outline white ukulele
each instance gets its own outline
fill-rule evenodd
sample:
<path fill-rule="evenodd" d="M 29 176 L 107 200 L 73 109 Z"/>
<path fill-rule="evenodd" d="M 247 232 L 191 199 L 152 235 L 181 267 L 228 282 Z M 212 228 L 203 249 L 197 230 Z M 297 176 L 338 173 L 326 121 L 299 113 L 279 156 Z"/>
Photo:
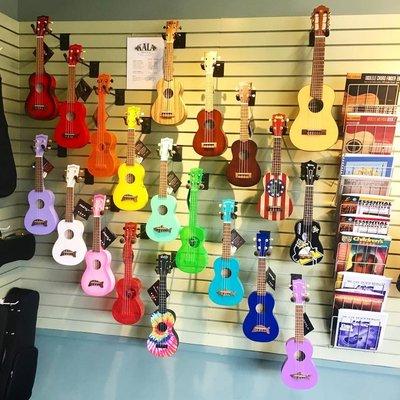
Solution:
<path fill-rule="evenodd" d="M 74 219 L 73 211 L 74 209 L 74 187 L 79 175 L 80 166 L 72 164 L 67 166 L 66 179 L 67 186 L 66 193 L 66 205 L 65 218 L 59 222 L 57 228 L 58 234 L 58 238 L 55 243 L 52 250 L 52 256 L 56 262 L 62 265 L 76 265 L 82 262 L 87 251 L 87 248 L 83 238 L 84 227 L 82 222 Z"/>

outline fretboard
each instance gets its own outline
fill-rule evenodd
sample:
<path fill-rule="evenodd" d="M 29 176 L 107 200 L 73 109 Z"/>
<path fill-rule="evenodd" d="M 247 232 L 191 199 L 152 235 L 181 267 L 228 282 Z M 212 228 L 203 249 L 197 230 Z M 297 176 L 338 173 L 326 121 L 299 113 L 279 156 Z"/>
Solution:
<path fill-rule="evenodd" d="M 103 88 L 99 88 L 98 95 L 97 119 L 97 133 L 99 137 L 99 142 L 103 142 L 102 137 L 103 139 L 103 134 L 105 130 L 106 111 L 105 98 L 105 94 L 103 90 Z"/>
<path fill-rule="evenodd" d="M 266 268 L 266 258 L 264 257 L 259 257 L 258 260 L 258 264 L 257 285 L 257 294 L 260 295 L 264 295 L 266 292 L 266 272 L 265 274 Z"/>
<path fill-rule="evenodd" d="M 214 79 L 212 74 L 208 74 L 206 75 L 205 96 L 205 111 L 210 112 L 214 109 Z"/>
<path fill-rule="evenodd" d="M 98 252 L 100 252 L 101 248 L 101 218 L 102 217 L 98 216 L 97 217 L 93 217 L 93 242 L 92 247 L 93 251 Z"/>
<path fill-rule="evenodd" d="M 68 65 L 68 78 L 67 97 L 67 102 L 69 103 L 73 103 L 76 101 L 75 88 L 76 69 L 76 65 Z"/>
<path fill-rule="evenodd" d="M 249 108 L 248 103 L 241 103 L 241 110 L 240 131 L 240 140 L 243 141 L 248 141 L 250 138 L 248 129 L 249 125 Z"/>
<path fill-rule="evenodd" d="M 159 188 L 159 196 L 162 197 L 167 197 L 167 188 L 168 184 L 167 179 L 167 161 L 160 161 L 160 169 Z"/>
<path fill-rule="evenodd" d="M 164 57 L 164 61 L 163 65 L 164 69 L 164 80 L 169 81 L 173 80 L 173 42 L 165 42 Z"/>
<path fill-rule="evenodd" d="M 306 226 L 311 226 L 313 218 L 313 185 L 306 185 L 305 192 L 304 208 L 303 217 L 303 225 Z"/>
<path fill-rule="evenodd" d="M 222 254 L 222 258 L 227 259 L 231 258 L 231 223 L 228 223 L 224 222 L 223 225 L 223 239 Z"/>
<path fill-rule="evenodd" d="M 74 218 L 73 219 L 74 201 L 74 187 L 67 187 L 66 192 L 66 202 L 65 221 L 68 222 L 73 222 Z"/>
<path fill-rule="evenodd" d="M 314 49 L 313 56 L 312 75 L 311 82 L 311 97 L 322 100 L 323 88 L 324 69 L 325 51 L 325 36 L 316 36 L 315 39 Z"/>
<path fill-rule="evenodd" d="M 43 157 L 41 156 L 36 156 L 35 159 L 35 191 L 38 192 L 43 192 L 44 188 L 43 168 Z"/>
<path fill-rule="evenodd" d="M 300 305 L 296 304 L 295 307 L 295 338 L 296 342 L 303 342 L 304 340 L 304 332 L 303 305 Z"/>
<path fill-rule="evenodd" d="M 272 173 L 277 175 L 281 174 L 281 148 L 282 138 L 279 136 L 273 136 L 273 148 L 272 169 Z"/>
<path fill-rule="evenodd" d="M 165 313 L 167 309 L 166 304 L 166 274 L 162 274 L 164 273 L 160 274 L 159 283 L 159 312 L 161 313 Z"/>
<path fill-rule="evenodd" d="M 136 131 L 133 129 L 128 129 L 127 140 L 127 155 L 126 164 L 130 166 L 134 165 L 136 161 L 136 152 L 135 148 L 137 140 L 136 135 Z"/>
<path fill-rule="evenodd" d="M 43 46 L 44 41 L 44 37 L 42 36 L 36 36 L 36 75 L 40 75 L 44 73 L 44 44 Z"/>
<path fill-rule="evenodd" d="M 124 264 L 124 274 L 125 282 L 130 281 L 128 280 L 132 277 L 133 271 L 133 254 L 132 252 L 132 257 L 128 258 L 124 256 L 123 258 Z M 132 244 L 127 242 L 123 245 L 126 246 L 132 246 Z"/>
<path fill-rule="evenodd" d="M 198 200 L 198 193 L 199 193 L 198 189 L 196 190 L 192 190 L 190 191 L 189 204 L 190 208 L 189 215 L 189 227 L 193 228 L 197 226 L 197 220 Z"/>

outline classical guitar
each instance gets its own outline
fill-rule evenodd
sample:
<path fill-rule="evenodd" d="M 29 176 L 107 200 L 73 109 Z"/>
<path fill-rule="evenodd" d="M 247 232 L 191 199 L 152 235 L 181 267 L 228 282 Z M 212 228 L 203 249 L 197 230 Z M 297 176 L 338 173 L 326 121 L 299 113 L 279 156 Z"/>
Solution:
<path fill-rule="evenodd" d="M 241 106 L 240 139 L 234 142 L 231 147 L 232 155 L 232 160 L 228 165 L 226 171 L 226 175 L 229 182 L 236 186 L 245 187 L 254 186 L 259 182 L 261 175 L 261 170 L 256 160 L 257 146 L 255 142 L 250 139 L 249 130 L 249 102 L 252 95 L 252 86 L 251 82 L 241 82 L 239 88 L 239 92 L 237 97 L 240 102 Z"/>
<path fill-rule="evenodd" d="M 66 177 L 66 203 L 65 218 L 59 222 L 57 227 L 58 237 L 52 249 L 52 255 L 54 260 L 61 265 L 76 265 L 82 262 L 88 249 L 83 239 L 84 226 L 81 221 L 74 219 L 74 190 L 75 184 L 78 179 L 80 169 L 79 165 L 71 164 L 67 166 Z"/>
<path fill-rule="evenodd" d="M 258 204 L 258 210 L 262 218 L 276 221 L 277 220 L 282 220 L 289 217 L 293 210 L 293 206 L 292 201 L 287 192 L 289 181 L 289 179 L 286 174 L 281 172 L 281 159 L 282 137 L 283 134 L 286 130 L 286 115 L 282 114 L 274 114 L 272 117 L 272 125 L 270 129 L 273 134 L 273 148 L 272 171 L 265 174 L 263 180 L 263 193 L 260 198 Z"/>
<path fill-rule="evenodd" d="M 158 195 L 153 196 L 151 200 L 151 214 L 146 226 L 146 233 L 150 239 L 159 242 L 165 242 L 173 240 L 178 236 L 181 227 L 175 213 L 177 203 L 176 198 L 167 193 L 167 165 L 169 157 L 172 152 L 173 142 L 171 138 L 163 138 L 159 144 L 160 162 L 160 172 L 159 191 Z"/>
<path fill-rule="evenodd" d="M 292 281 L 293 299 L 295 303 L 295 337 L 293 337 L 286 342 L 286 351 L 287 357 L 281 369 L 281 377 L 285 385 L 293 389 L 309 389 L 315 386 L 318 381 L 318 373 L 312 360 L 313 347 L 310 341 L 304 337 L 303 306 L 307 298 L 305 281 L 301 279 L 296 279 Z"/>
<path fill-rule="evenodd" d="M 175 260 L 176 266 L 182 271 L 188 273 L 199 273 L 208 265 L 208 255 L 204 245 L 206 233 L 205 234 L 205 229 L 199 226 L 197 221 L 198 205 L 198 195 L 202 185 L 203 169 L 199 168 L 192 168 L 189 173 L 190 177 L 188 187 L 190 191 L 189 194 L 189 225 L 180 230 L 180 234 L 181 246 L 177 252 Z"/>
<path fill-rule="evenodd" d="M 314 44 L 311 85 L 304 86 L 298 94 L 299 112 L 290 129 L 289 137 L 294 146 L 300 149 L 308 151 L 320 151 L 325 150 L 334 145 L 338 138 L 338 127 L 332 115 L 332 108 L 334 103 L 335 95 L 333 89 L 324 84 L 324 68 L 325 46 L 325 38 L 329 33 L 329 9 L 322 5 L 315 8 L 311 17 L 312 23 L 312 29 L 315 37 Z"/>
<path fill-rule="evenodd" d="M 89 142 L 90 138 L 89 130 L 86 123 L 86 108 L 83 102 L 77 101 L 75 91 L 76 64 L 81 60 L 83 49 L 81 45 L 77 44 L 69 45 L 68 57 L 67 55 L 68 72 L 67 100 L 64 102 L 60 102 L 58 107 L 60 118 L 55 130 L 54 139 L 57 143 L 59 145 L 66 148 L 80 148 L 84 146 Z"/>
<path fill-rule="evenodd" d="M 216 259 L 213 266 L 215 275 L 209 286 L 209 296 L 210 300 L 217 304 L 225 306 L 230 306 L 237 305 L 242 300 L 244 293 L 244 288 L 239 278 L 239 260 L 231 256 L 231 240 L 232 220 L 237 217 L 235 213 L 236 209 L 235 201 L 230 199 L 224 199 L 220 207 L 221 211 L 220 213 L 223 223 L 223 237 L 222 256 Z"/>
<path fill-rule="evenodd" d="M 140 297 L 140 293 L 142 286 L 141 281 L 132 275 L 133 271 L 133 263 L 134 253 L 132 247 L 136 241 L 137 235 L 137 224 L 130 222 L 126 222 L 124 228 L 124 245 L 123 249 L 124 277 L 117 282 L 116 286 L 117 298 L 112 307 L 112 314 L 115 320 L 123 324 L 127 324 L 131 325 L 140 321 L 144 314 L 145 310 L 144 304 Z"/>
<path fill-rule="evenodd" d="M 85 256 L 85 261 L 86 267 L 81 280 L 81 286 L 83 291 L 90 296 L 104 296 L 108 294 L 114 289 L 115 283 L 115 277 L 111 268 L 111 253 L 107 250 L 103 249 L 101 245 L 101 216 L 105 208 L 106 196 L 101 194 L 95 194 L 93 197 L 93 204 L 92 208 L 93 216 L 93 240 L 92 249 L 87 252 Z"/>
<path fill-rule="evenodd" d="M 59 219 L 54 207 L 55 201 L 54 193 L 44 187 L 43 155 L 48 146 L 48 136 L 43 134 L 36 135 L 34 144 L 35 154 L 35 188 L 29 192 L 28 197 L 29 208 L 24 219 L 24 225 L 27 231 L 36 235 L 46 235 L 52 232 L 56 229 Z"/>
<path fill-rule="evenodd" d="M 31 118 L 41 120 L 50 120 L 54 118 L 58 115 L 58 101 L 55 94 L 56 82 L 54 77 L 46 72 L 44 66 L 44 37 L 46 33 L 51 32 L 49 27 L 50 21 L 48 16 L 39 16 L 37 20 L 35 32 L 36 34 L 36 72 L 30 75 L 29 80 L 29 86 L 30 90 L 25 103 L 25 111 Z"/>
<path fill-rule="evenodd" d="M 96 91 L 98 95 L 98 100 L 97 115 L 96 119 L 97 123 L 97 131 L 91 134 L 91 152 L 88 159 L 87 166 L 88 169 L 91 174 L 96 177 L 107 177 L 115 175 L 119 164 L 118 159 L 115 153 L 116 141 L 115 135 L 106 129 L 106 122 L 107 118 L 106 107 L 106 95 L 110 92 L 111 76 L 106 74 L 102 74 L 97 78 L 98 86 Z"/>
<path fill-rule="evenodd" d="M 176 34 L 179 29 L 181 28 L 178 20 L 169 20 L 166 24 L 165 47 L 164 54 L 163 77 L 158 82 L 156 86 L 157 92 L 157 97 L 151 108 L 151 116 L 154 121 L 162 125 L 177 125 L 183 123 L 187 116 L 185 105 L 182 99 L 183 88 L 180 82 L 175 79 L 173 75 L 173 46 Z"/>
<path fill-rule="evenodd" d="M 226 136 L 222 129 L 223 119 L 222 114 L 218 110 L 214 108 L 214 79 L 213 75 L 215 65 L 217 61 L 217 51 L 208 51 L 204 58 L 204 67 L 206 79 L 205 90 L 205 108 L 200 111 L 197 116 L 197 121 L 199 127 L 193 139 L 193 148 L 199 155 L 206 156 L 220 156 L 226 149 L 228 144 Z"/>
<path fill-rule="evenodd" d="M 158 309 L 152 313 L 151 318 L 152 331 L 147 340 L 147 348 L 150 353 L 157 357 L 166 357 L 171 356 L 176 353 L 179 343 L 179 339 L 174 327 L 176 316 L 172 310 L 167 309 L 166 302 L 167 293 L 166 284 L 166 279 L 167 275 L 171 270 L 171 260 L 170 255 L 164 253 L 158 256 L 158 263 L 156 268 L 156 272 L 159 276 Z"/>
<path fill-rule="evenodd" d="M 279 333 L 279 327 L 273 312 L 275 302 L 273 296 L 266 291 L 266 258 L 270 250 L 270 231 L 258 231 L 256 238 L 256 252 L 258 259 L 257 290 L 252 292 L 248 298 L 249 312 L 243 322 L 243 332 L 248 339 L 259 342 L 269 342 L 275 340 Z"/>
<path fill-rule="evenodd" d="M 142 209 L 148 203 L 148 193 L 144 183 L 145 170 L 143 166 L 136 161 L 136 147 L 138 131 L 137 133 L 137 127 L 141 122 L 140 116 L 141 114 L 140 108 L 134 106 L 130 106 L 127 111 L 126 120 L 128 127 L 127 150 L 127 155 L 126 162 L 121 164 L 118 169 L 118 183 L 113 192 L 113 198 L 114 204 L 120 209 L 130 211 Z"/>
<path fill-rule="evenodd" d="M 295 239 L 290 248 L 290 255 L 292 260 L 302 265 L 314 265 L 320 262 L 323 257 L 323 248 L 319 239 L 320 229 L 320 224 L 313 220 L 313 194 L 314 182 L 320 177 L 317 174 L 317 164 L 311 160 L 301 164 L 301 179 L 305 181 L 305 193 L 303 219 L 296 222 L 294 230 L 295 232 Z"/>

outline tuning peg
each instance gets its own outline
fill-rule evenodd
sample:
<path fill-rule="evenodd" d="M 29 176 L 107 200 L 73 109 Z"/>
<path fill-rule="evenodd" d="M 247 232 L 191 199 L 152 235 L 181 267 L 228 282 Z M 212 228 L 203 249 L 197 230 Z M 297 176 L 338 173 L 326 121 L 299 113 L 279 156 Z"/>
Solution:
<path fill-rule="evenodd" d="M 164 24 L 163 29 L 166 29 L 166 26 Z"/>
<path fill-rule="evenodd" d="M 125 241 L 124 237 L 121 237 L 119 241 L 122 245 L 123 243 L 124 245 Z"/>
<path fill-rule="evenodd" d="M 255 250 L 253 254 L 255 255 L 253 256 L 258 256 L 258 252 L 256 251 Z"/>
<path fill-rule="evenodd" d="M 185 185 L 186 189 L 190 189 L 190 185 L 188 184 Z"/>
<path fill-rule="evenodd" d="M 271 250 L 270 249 L 266 252 L 267 256 L 269 256 L 271 255 Z"/>
<path fill-rule="evenodd" d="M 109 205 L 111 203 L 111 199 L 110 198 L 106 198 L 105 203 L 105 204 Z"/>
<path fill-rule="evenodd" d="M 84 181 L 84 177 L 82 176 L 77 176 L 79 177 L 75 177 L 75 181 L 78 182 L 83 182 Z"/>
<path fill-rule="evenodd" d="M 307 295 L 304 299 L 305 302 L 309 302 L 310 300 L 310 299 Z"/>
<path fill-rule="evenodd" d="M 295 298 L 293 295 L 290 299 L 291 302 L 295 302 Z"/>

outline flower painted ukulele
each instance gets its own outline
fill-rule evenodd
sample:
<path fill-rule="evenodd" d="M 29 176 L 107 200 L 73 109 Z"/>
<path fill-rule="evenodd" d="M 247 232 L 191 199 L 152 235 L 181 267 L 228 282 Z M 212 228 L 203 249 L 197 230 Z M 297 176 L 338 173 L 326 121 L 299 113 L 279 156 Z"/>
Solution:
<path fill-rule="evenodd" d="M 105 208 L 106 196 L 101 194 L 95 194 L 93 197 L 93 207 L 92 205 L 94 226 L 93 229 L 93 241 L 92 250 L 87 251 L 85 258 L 86 267 L 81 280 L 81 286 L 83 291 L 90 296 L 104 296 L 108 294 L 114 289 L 115 283 L 115 277 L 111 269 L 111 253 L 107 250 L 101 248 L 101 216 Z"/>
<path fill-rule="evenodd" d="M 48 144 L 48 136 L 46 135 L 40 134 L 36 136 L 34 144 L 35 156 L 35 189 L 29 192 L 28 197 L 29 208 L 24 219 L 24 225 L 27 231 L 35 235 L 48 235 L 56 229 L 59 219 L 54 207 L 55 199 L 54 193 L 44 187 L 43 156 Z"/>
<path fill-rule="evenodd" d="M 279 333 L 279 327 L 275 317 L 273 314 L 273 310 L 275 303 L 273 296 L 266 291 L 266 258 L 270 250 L 270 231 L 258 231 L 256 238 L 256 252 L 258 259 L 257 290 L 251 293 L 248 298 L 249 312 L 243 322 L 243 332 L 248 339 L 259 342 L 269 342 L 275 340 Z"/>
<path fill-rule="evenodd" d="M 222 256 L 216 259 L 213 266 L 215 275 L 209 286 L 209 296 L 210 300 L 217 304 L 225 306 L 230 306 L 237 305 L 242 300 L 244 293 L 244 288 L 239 278 L 239 261 L 231 255 L 231 226 L 233 218 L 236 218 L 236 208 L 235 201 L 230 199 L 225 199 L 220 206 L 221 210 L 220 214 L 223 221 L 223 239 Z"/>
<path fill-rule="evenodd" d="M 144 314 L 145 310 L 144 304 L 140 297 L 140 293 L 142 286 L 141 281 L 132 275 L 133 271 L 133 261 L 134 255 L 132 245 L 136 242 L 137 234 L 137 224 L 130 222 L 126 222 L 124 228 L 124 236 L 123 259 L 125 268 L 124 273 L 124 277 L 117 282 L 116 286 L 117 298 L 112 307 L 112 314 L 115 320 L 123 324 L 127 324 L 131 325 L 140 321 Z"/>
<path fill-rule="evenodd" d="M 258 203 L 258 210 L 262 218 L 270 220 L 282 220 L 289 217 L 292 213 L 293 207 L 292 201 L 287 192 L 289 181 L 287 175 L 281 172 L 281 152 L 282 136 L 286 129 L 286 115 L 282 114 L 274 114 L 272 117 L 272 123 L 271 130 L 273 134 L 273 149 L 272 172 L 268 172 L 264 175 L 263 182 L 264 189 L 262 194 Z"/>
<path fill-rule="evenodd" d="M 66 182 L 67 186 L 66 191 L 66 203 L 65 218 L 59 222 L 57 227 L 58 237 L 52 249 L 52 254 L 53 258 L 58 264 L 65 265 L 76 265 L 82 262 L 87 252 L 87 248 L 83 238 L 84 226 L 81 221 L 74 219 L 74 190 L 75 184 L 79 176 L 80 166 L 78 165 L 71 164 L 67 166 L 66 177 Z"/>
<path fill-rule="evenodd" d="M 199 168 L 192 168 L 190 171 L 190 178 L 188 186 L 190 190 L 189 199 L 189 225 L 180 230 L 180 237 L 182 244 L 177 252 L 175 260 L 176 266 L 182 271 L 188 273 L 199 273 L 208 265 L 208 255 L 206 249 L 204 248 L 205 234 L 205 229 L 199 226 L 197 222 L 198 202 L 198 194 L 202 185 L 203 169 Z"/>
<path fill-rule="evenodd" d="M 151 318 L 152 331 L 147 340 L 147 348 L 150 353 L 157 357 L 167 357 L 176 353 L 179 343 L 179 339 L 174 327 L 176 316 L 174 312 L 166 307 L 166 299 L 167 295 L 166 284 L 166 276 L 171 270 L 171 260 L 170 255 L 164 253 L 158 256 L 158 263 L 156 269 L 156 273 L 159 274 L 159 287 L 158 300 L 159 302 L 158 309 L 152 313 Z"/>
<path fill-rule="evenodd" d="M 303 305 L 307 297 L 306 292 L 306 286 L 303 279 L 295 279 L 292 283 L 293 297 L 295 304 L 295 336 L 286 342 L 286 351 L 287 357 L 281 369 L 281 377 L 285 385 L 293 389 L 309 389 L 315 386 L 318 380 L 318 373 L 312 360 L 313 348 L 311 342 L 304 337 Z"/>
<path fill-rule="evenodd" d="M 132 211 L 141 209 L 148 203 L 148 193 L 143 181 L 144 181 L 145 171 L 143 166 L 136 161 L 136 150 L 135 148 L 137 140 L 137 127 L 140 123 L 140 117 L 141 113 L 140 108 L 134 106 L 130 106 L 127 111 L 126 120 L 128 126 L 127 155 L 126 162 L 120 165 L 118 169 L 118 183 L 113 192 L 113 200 L 115 205 L 122 210 Z"/>

